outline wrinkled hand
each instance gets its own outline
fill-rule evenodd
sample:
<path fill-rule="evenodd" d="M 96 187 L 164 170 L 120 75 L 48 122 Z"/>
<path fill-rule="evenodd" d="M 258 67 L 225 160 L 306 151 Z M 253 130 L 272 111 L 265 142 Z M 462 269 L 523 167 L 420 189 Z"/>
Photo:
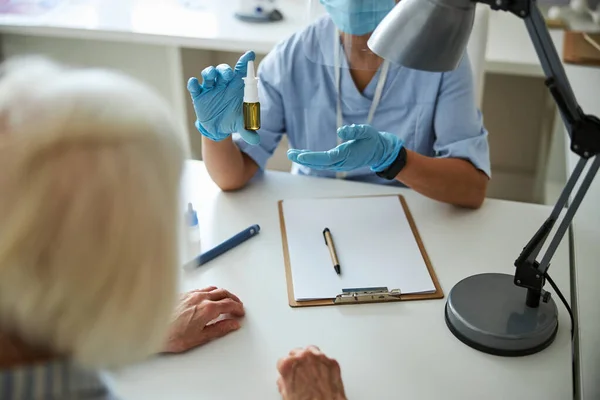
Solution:
<path fill-rule="evenodd" d="M 248 61 L 255 60 L 255 52 L 249 51 L 240 57 L 234 69 L 225 64 L 221 64 L 216 67 L 210 66 L 204 69 L 201 73 L 203 81 L 202 86 L 194 76 L 188 80 L 187 88 L 191 96 L 197 119 L 195 124 L 200 133 L 214 141 L 222 141 L 237 131 L 247 143 L 255 145 L 261 142 L 259 136 L 256 132 L 244 130 L 243 115 L 244 76 L 246 76 Z"/>
<path fill-rule="evenodd" d="M 348 171 L 368 166 L 375 172 L 382 171 L 389 167 L 396 158 L 403 145 L 403 141 L 395 135 L 385 132 L 380 132 L 369 125 L 353 125 L 340 127 L 337 132 L 338 136 L 345 142 L 328 151 L 315 151 L 292 149 L 288 150 L 287 155 L 290 160 L 296 163 L 318 170 Z"/>
<path fill-rule="evenodd" d="M 184 294 L 179 305 L 176 309 L 174 321 L 171 326 L 165 353 L 181 353 L 237 330 L 240 326 L 239 321 L 233 317 L 242 317 L 245 313 L 242 303 L 239 298 L 226 290 L 213 287 L 209 287 L 204 289 L 192 291 Z"/>
<path fill-rule="evenodd" d="M 288 356 L 279 360 L 277 364 L 277 368 L 280 374 L 277 384 L 280 392 L 284 400 L 346 400 L 339 364 L 333 359 L 329 358 L 315 346 L 309 346 L 305 349 L 296 349 L 291 351 Z"/>

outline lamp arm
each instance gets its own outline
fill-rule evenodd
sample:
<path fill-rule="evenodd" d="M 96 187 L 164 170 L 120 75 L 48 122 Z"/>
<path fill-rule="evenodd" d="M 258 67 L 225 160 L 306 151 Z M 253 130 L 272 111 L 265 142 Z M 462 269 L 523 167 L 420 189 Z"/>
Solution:
<path fill-rule="evenodd" d="M 558 54 L 546 25 L 545 20 L 534 0 L 529 0 L 529 11 L 524 18 L 525 24 L 541 65 L 543 71 L 546 77 L 546 84 L 554 98 L 570 137 L 573 142 L 573 131 L 576 126 L 584 116 L 582 111 L 576 99 Z"/>
<path fill-rule="evenodd" d="M 592 163 L 581 184 L 566 212 L 564 217 L 559 226 L 555 235 L 552 239 L 539 265 L 539 274 L 544 275 L 549 267 L 552 258 L 568 228 L 571 224 L 578 209 L 600 167 L 600 157 L 596 157 Z M 582 158 L 578 161 L 578 165 L 585 165 L 586 160 Z"/>
<path fill-rule="evenodd" d="M 560 58 L 554 45 L 543 16 L 536 4 L 536 0 L 472 0 L 473 2 L 487 4 L 494 10 L 508 11 L 523 19 L 546 78 L 545 84 L 549 89 L 561 114 L 562 119 L 571 140 L 571 150 L 580 156 L 586 158 L 591 158 L 600 152 L 600 121 L 597 117 L 585 114 L 578 103 L 570 84 Z"/>
<path fill-rule="evenodd" d="M 535 261 L 548 236 L 552 230 L 562 211 L 567 205 L 569 197 L 580 177 L 588 160 L 581 158 L 574 169 L 560 195 L 550 215 L 526 245 L 515 262 L 517 269 L 517 276 L 515 278 L 515 283 L 520 286 L 532 288 L 537 288 L 539 284 L 532 285 L 527 283 L 531 278 L 526 275 L 535 276 L 535 279 L 543 279 L 543 273 L 540 277 L 539 265 Z"/>
<path fill-rule="evenodd" d="M 472 1 L 486 4 L 495 10 L 508 11 L 523 19 L 546 78 L 545 84 L 549 89 L 559 110 L 571 142 L 570 147 L 573 152 L 579 155 L 580 159 L 565 186 L 549 217 L 526 245 L 515 262 L 516 271 L 514 281 L 516 285 L 527 288 L 527 306 L 537 307 L 542 296 L 542 289 L 545 283 L 545 275 L 551 260 L 571 223 L 578 208 L 600 166 L 600 156 L 596 158 L 586 175 L 544 255 L 540 264 L 536 259 L 563 210 L 567 205 L 570 195 L 578 182 L 588 160 L 600 153 L 600 121 L 597 117 L 585 114 L 577 101 L 547 27 L 543 16 L 534 0 L 474 0 Z"/>

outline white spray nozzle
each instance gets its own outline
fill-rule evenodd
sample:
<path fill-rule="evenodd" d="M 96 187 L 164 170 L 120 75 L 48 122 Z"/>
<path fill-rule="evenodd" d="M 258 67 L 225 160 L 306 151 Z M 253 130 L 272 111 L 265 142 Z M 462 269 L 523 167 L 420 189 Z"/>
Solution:
<path fill-rule="evenodd" d="M 243 78 L 244 82 L 244 97 L 243 101 L 246 103 L 259 103 L 258 94 L 258 78 L 255 76 L 254 61 L 248 61 L 247 68 L 247 74 L 245 78 Z"/>
<path fill-rule="evenodd" d="M 247 74 L 246 78 L 255 78 L 255 74 L 254 61 L 250 60 L 247 64 Z"/>

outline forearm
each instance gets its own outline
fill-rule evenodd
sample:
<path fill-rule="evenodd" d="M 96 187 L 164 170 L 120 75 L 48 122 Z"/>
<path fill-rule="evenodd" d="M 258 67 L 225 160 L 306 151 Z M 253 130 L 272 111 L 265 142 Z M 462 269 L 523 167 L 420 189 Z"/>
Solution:
<path fill-rule="evenodd" d="M 416 191 L 426 196 L 439 201 L 470 208 L 479 208 L 484 201 L 487 189 L 488 177 L 482 172 L 478 170 L 468 161 L 450 158 L 435 158 L 427 157 L 411 151 L 407 151 L 407 164 L 397 176 L 396 179 Z"/>
<path fill-rule="evenodd" d="M 202 149 L 203 159 L 210 176 L 217 185 L 224 191 L 236 190 L 245 186 L 258 170 L 258 165 L 248 156 L 244 153 L 236 146 L 231 137 L 219 142 L 213 141 L 203 136 L 202 141 Z"/>

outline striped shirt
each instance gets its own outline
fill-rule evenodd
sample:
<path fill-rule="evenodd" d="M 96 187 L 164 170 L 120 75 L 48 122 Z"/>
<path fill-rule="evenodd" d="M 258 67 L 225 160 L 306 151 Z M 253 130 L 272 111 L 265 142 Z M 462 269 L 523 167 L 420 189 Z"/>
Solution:
<path fill-rule="evenodd" d="M 22 366 L 12 369 L 0 370 L 0 400 L 117 400 L 109 391 L 107 387 L 102 381 L 100 376 L 97 372 L 85 370 L 65 360 L 58 360 L 44 363 Z"/>

